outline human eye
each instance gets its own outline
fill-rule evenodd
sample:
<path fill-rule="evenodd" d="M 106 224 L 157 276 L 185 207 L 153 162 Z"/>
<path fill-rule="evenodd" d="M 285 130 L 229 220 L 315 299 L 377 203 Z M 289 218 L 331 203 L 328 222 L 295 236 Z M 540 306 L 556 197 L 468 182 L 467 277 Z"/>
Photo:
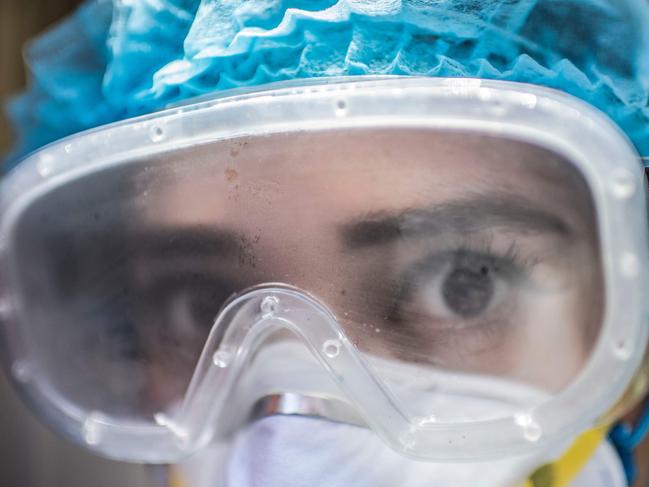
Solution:
<path fill-rule="evenodd" d="M 187 272 L 160 276 L 155 285 L 147 288 L 143 294 L 143 314 L 149 317 L 155 316 L 157 325 L 164 328 L 178 337 L 195 335 L 195 333 L 209 331 L 220 307 L 233 291 L 236 286 L 226 279 L 222 279 L 206 273 Z"/>
<path fill-rule="evenodd" d="M 532 269 L 534 261 L 520 256 L 516 244 L 512 242 L 503 252 L 489 244 L 461 244 L 429 253 L 410 266 L 402 280 L 401 292 L 395 310 L 396 319 L 405 326 L 418 326 L 423 333 L 434 334 L 437 342 L 446 338 L 471 335 L 476 336 L 503 333 L 515 325 L 514 316 L 522 296 L 533 282 Z"/>

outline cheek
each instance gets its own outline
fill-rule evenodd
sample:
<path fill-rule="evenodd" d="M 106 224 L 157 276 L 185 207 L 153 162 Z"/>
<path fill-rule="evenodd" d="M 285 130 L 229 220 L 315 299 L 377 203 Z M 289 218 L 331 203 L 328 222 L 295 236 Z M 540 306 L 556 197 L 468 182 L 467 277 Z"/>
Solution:
<path fill-rule="evenodd" d="M 526 381 L 536 384 L 549 391 L 557 392 L 571 382 L 580 371 L 588 357 L 589 348 L 586 336 L 586 330 L 590 325 L 585 318 L 582 300 L 576 290 L 565 293 L 555 293 L 528 299 L 526 310 L 527 317 L 525 324 L 517 338 L 516 346 L 512 348 L 515 352 L 516 369 L 525 376 Z"/>

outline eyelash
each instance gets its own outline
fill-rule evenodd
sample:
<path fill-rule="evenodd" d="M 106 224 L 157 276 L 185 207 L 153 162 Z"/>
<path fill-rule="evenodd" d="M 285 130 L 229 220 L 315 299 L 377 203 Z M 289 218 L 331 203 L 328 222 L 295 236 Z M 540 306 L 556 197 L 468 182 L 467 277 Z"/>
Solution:
<path fill-rule="evenodd" d="M 412 264 L 406 272 L 408 277 L 417 277 L 426 266 L 432 263 L 439 263 L 448 262 L 449 257 L 455 262 L 463 256 L 467 255 L 483 259 L 489 262 L 501 265 L 502 270 L 514 277 L 518 274 L 529 272 L 540 260 L 534 256 L 523 257 L 517 242 L 513 240 L 504 251 L 496 248 L 492 236 L 478 238 L 464 238 L 458 242 L 447 244 L 445 250 L 435 250 Z"/>
<path fill-rule="evenodd" d="M 516 241 L 512 241 L 504 251 L 496 248 L 491 237 L 477 239 L 477 238 L 464 238 L 457 243 L 447 245 L 445 250 L 438 250 L 430 252 L 409 266 L 399 280 L 398 289 L 394 301 L 387 314 L 391 321 L 404 324 L 407 320 L 402 316 L 403 303 L 409 303 L 413 301 L 414 295 L 419 285 L 414 283 L 428 283 L 437 275 L 448 262 L 455 263 L 468 257 L 477 261 L 487 263 L 490 268 L 497 269 L 500 275 L 512 283 L 522 282 L 530 275 L 533 268 L 540 260 L 534 256 L 523 257 Z M 486 332 L 494 326 L 476 327 Z M 487 321 L 500 321 L 492 319 Z M 484 315 L 481 319 L 485 319 Z"/>

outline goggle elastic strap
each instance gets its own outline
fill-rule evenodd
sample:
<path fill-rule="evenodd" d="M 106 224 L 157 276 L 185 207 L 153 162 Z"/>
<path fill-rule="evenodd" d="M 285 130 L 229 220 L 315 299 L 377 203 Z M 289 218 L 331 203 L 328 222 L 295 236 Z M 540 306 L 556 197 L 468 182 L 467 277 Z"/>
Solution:
<path fill-rule="evenodd" d="M 613 427 L 609 435 L 609 438 L 619 455 L 623 464 L 628 484 L 632 485 L 635 480 L 637 474 L 637 470 L 635 458 L 635 450 L 646 437 L 649 430 L 649 401 L 645 401 L 641 415 L 636 424 L 634 425 L 626 421 L 620 422 Z"/>
<path fill-rule="evenodd" d="M 577 438 L 570 448 L 565 452 L 563 456 L 556 461 L 539 467 L 521 487 L 568 487 L 570 484 L 586 465 L 604 439 L 609 428 L 608 425 L 593 428 L 585 432 Z"/>

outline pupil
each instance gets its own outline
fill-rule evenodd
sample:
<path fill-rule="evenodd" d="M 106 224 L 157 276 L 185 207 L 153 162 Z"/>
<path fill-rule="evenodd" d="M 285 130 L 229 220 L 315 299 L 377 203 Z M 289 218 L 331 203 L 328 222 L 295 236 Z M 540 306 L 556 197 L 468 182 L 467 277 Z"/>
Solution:
<path fill-rule="evenodd" d="M 447 275 L 442 287 L 442 293 L 445 303 L 451 311 L 460 316 L 465 317 L 472 317 L 484 311 L 491 301 L 494 291 L 494 283 L 489 270 L 486 266 L 481 266 L 477 268 L 461 267 L 456 268 Z"/>

